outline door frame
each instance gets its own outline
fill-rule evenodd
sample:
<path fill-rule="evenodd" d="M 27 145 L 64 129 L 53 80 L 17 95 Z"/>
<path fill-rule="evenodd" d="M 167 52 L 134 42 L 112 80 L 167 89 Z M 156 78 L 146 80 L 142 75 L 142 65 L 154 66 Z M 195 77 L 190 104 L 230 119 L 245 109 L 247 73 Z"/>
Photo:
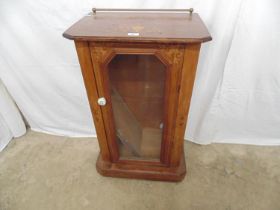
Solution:
<path fill-rule="evenodd" d="M 135 165 L 139 165 L 165 166 L 165 167 L 170 165 L 170 156 L 172 147 L 174 144 L 174 135 L 176 116 L 176 109 L 178 102 L 180 87 L 180 79 L 184 56 L 184 48 L 177 45 L 140 44 L 110 43 L 90 42 L 90 48 L 92 63 L 97 86 L 98 97 L 105 97 L 107 101 L 107 105 L 101 107 L 103 122 L 105 129 L 107 143 L 112 162 L 116 163 L 120 163 Z M 108 69 L 107 67 L 111 60 L 119 54 L 155 55 L 166 67 L 166 70 L 164 98 L 164 124 L 161 148 L 160 160 L 156 159 L 121 159 L 119 156 L 119 150 L 116 139 L 116 135 L 111 100 L 110 87 Z"/>

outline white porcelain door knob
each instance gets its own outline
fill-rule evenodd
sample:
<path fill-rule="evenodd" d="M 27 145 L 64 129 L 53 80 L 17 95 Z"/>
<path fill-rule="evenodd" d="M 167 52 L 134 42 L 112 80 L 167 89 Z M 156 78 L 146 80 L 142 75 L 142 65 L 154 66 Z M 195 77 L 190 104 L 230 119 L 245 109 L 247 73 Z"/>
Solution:
<path fill-rule="evenodd" d="M 99 100 L 97 101 L 100 106 L 105 106 L 106 104 L 106 99 L 103 97 L 97 99 Z"/>

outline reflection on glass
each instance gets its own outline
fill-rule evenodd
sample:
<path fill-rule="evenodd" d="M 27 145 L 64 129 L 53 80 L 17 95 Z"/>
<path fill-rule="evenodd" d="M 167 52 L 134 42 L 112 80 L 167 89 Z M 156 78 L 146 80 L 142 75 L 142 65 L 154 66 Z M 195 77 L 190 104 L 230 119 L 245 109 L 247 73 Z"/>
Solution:
<path fill-rule="evenodd" d="M 160 153 L 163 129 L 164 105 L 164 94 L 165 74 L 166 68 L 160 60 L 153 55 L 126 55 L 116 55 L 108 66 L 110 84 L 110 88 L 115 126 L 116 130 L 116 138 L 118 142 L 120 157 L 123 158 L 160 159 Z"/>

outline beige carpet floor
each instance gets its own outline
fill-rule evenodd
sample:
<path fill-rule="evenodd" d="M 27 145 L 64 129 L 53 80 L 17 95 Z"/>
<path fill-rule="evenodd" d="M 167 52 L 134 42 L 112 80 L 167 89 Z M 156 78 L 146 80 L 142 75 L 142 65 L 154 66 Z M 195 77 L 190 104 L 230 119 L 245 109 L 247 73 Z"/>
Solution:
<path fill-rule="evenodd" d="M 175 183 L 102 177 L 95 171 L 95 162 L 99 151 L 97 140 L 93 138 L 70 138 L 54 136 L 30 131 L 25 136 L 13 140 L 0 154 L 0 210 L 82 210 L 86 209 L 93 210 L 171 210 L 280 210 L 280 147 L 272 147 L 220 144 L 213 144 L 205 146 L 197 145 L 189 142 L 185 142 L 186 158 L 188 173 L 183 182 Z"/>

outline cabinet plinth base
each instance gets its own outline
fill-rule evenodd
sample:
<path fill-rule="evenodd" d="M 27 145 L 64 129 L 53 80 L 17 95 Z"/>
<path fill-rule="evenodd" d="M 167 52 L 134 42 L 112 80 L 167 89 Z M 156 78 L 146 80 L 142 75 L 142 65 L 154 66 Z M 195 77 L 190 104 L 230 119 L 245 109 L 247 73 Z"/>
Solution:
<path fill-rule="evenodd" d="M 104 176 L 124 178 L 142 179 L 151 180 L 162 181 L 166 181 L 177 182 L 183 180 L 186 174 L 186 166 L 185 162 L 184 153 L 182 153 L 182 157 L 180 163 L 181 164 L 177 167 L 154 166 L 150 165 L 141 165 L 141 166 L 129 164 L 115 163 L 107 162 L 102 159 L 101 155 L 99 155 L 96 165 L 97 170 L 100 174 Z"/>

